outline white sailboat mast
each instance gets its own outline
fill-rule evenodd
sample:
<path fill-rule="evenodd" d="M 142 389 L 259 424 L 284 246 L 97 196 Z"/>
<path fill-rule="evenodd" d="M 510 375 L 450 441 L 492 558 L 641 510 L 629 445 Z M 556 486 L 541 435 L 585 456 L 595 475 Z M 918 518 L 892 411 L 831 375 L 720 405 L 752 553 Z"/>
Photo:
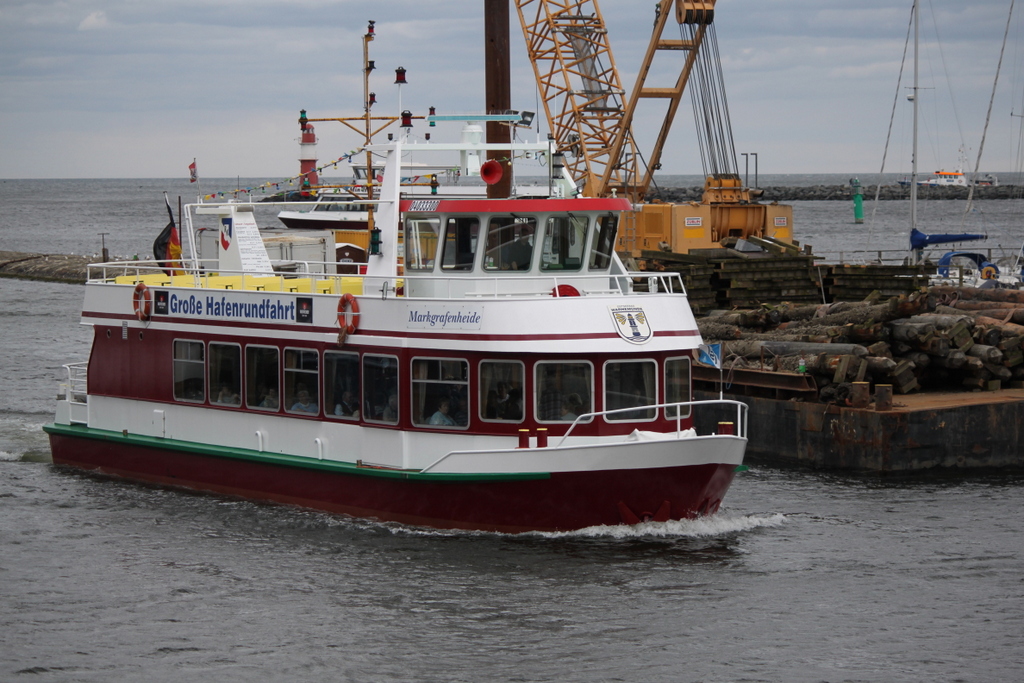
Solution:
<path fill-rule="evenodd" d="M 910 187 L 910 212 L 911 232 L 917 228 L 917 196 L 918 192 L 917 177 L 918 149 L 918 106 L 919 42 L 919 0 L 914 0 L 912 11 L 914 27 L 914 62 L 912 95 L 913 127 L 911 180 Z"/>

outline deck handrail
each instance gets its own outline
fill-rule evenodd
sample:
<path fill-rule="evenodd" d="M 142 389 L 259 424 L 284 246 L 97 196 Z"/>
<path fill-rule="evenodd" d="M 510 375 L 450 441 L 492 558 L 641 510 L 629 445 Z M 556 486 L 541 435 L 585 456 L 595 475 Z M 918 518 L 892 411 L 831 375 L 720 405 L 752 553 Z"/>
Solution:
<path fill-rule="evenodd" d="M 436 274 L 376 275 L 371 274 L 326 272 L 327 267 L 359 268 L 367 263 L 343 263 L 292 260 L 279 262 L 296 267 L 295 271 L 246 271 L 217 268 L 215 260 L 200 260 L 198 270 L 178 268 L 192 278 L 193 287 L 200 289 L 223 289 L 210 284 L 211 278 L 240 278 L 239 288 L 246 289 L 246 279 L 278 278 L 283 286 L 286 281 L 303 278 L 310 279 L 315 294 L 317 282 L 332 282 L 332 290 L 339 289 L 343 280 L 380 285 L 387 282 L 394 291 L 398 280 L 405 285 L 404 297 L 414 299 L 519 298 L 534 298 L 540 296 L 566 297 L 558 286 L 607 281 L 607 287 L 598 290 L 583 288 L 582 295 L 686 295 L 686 290 L 681 274 L 672 272 L 633 271 L 620 273 L 604 272 L 525 274 L 466 275 Z M 119 277 L 133 277 L 140 281 L 145 276 L 159 275 L 167 279 L 166 286 L 172 286 L 172 276 L 167 274 L 161 261 L 131 261 L 88 264 L 88 282 L 110 282 Z M 430 296 L 410 294 L 410 284 L 434 284 Z M 488 285 L 468 295 L 452 292 L 474 283 Z M 365 291 L 363 295 L 377 295 L 379 290 Z M 646 291 L 638 290 L 635 284 L 646 284 Z"/>
<path fill-rule="evenodd" d="M 707 400 L 703 401 L 675 402 L 594 412 L 582 415 L 575 420 L 557 445 L 549 448 L 556 449 L 561 448 L 572 429 L 584 418 L 611 413 L 655 408 L 691 406 L 717 404 L 730 404 L 735 406 L 737 410 L 735 422 L 738 431 L 731 436 L 738 438 L 746 439 L 747 427 L 746 413 L 749 407 L 744 403 L 732 400 Z M 424 473 L 433 469 L 449 457 L 466 453 L 482 454 L 491 453 L 498 454 L 507 453 L 509 449 L 488 449 L 484 450 L 464 451 L 451 451 L 440 457 L 417 472 Z M 683 431 L 681 427 L 682 411 L 678 410 L 676 419 L 677 423 L 675 439 L 681 439 Z"/>
<path fill-rule="evenodd" d="M 746 414 L 748 408 L 747 404 L 739 401 L 724 399 L 662 403 L 590 412 L 579 415 L 572 423 L 555 447 L 560 448 L 578 424 L 591 422 L 595 417 L 618 413 L 622 413 L 676 407 L 676 435 L 678 439 L 682 432 L 683 407 L 691 407 L 705 405 L 735 405 L 737 413 L 735 421 L 736 431 L 735 436 L 746 438 L 747 427 Z M 687 411 L 686 416 L 690 415 L 692 411 Z"/>

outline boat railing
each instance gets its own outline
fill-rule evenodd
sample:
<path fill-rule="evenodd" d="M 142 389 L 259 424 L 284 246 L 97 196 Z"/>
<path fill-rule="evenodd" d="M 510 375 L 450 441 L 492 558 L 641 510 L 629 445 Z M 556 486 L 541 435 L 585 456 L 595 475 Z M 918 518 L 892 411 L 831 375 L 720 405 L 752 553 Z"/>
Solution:
<path fill-rule="evenodd" d="M 747 404 L 739 401 L 721 399 L 683 402 L 673 402 L 589 412 L 579 415 L 573 422 L 555 447 L 561 447 L 570 436 L 578 424 L 591 422 L 595 417 L 634 412 L 666 409 L 667 412 L 675 408 L 676 438 L 681 438 L 683 432 L 682 423 L 683 419 L 691 414 L 690 410 L 685 411 L 682 409 L 703 406 L 710 407 L 714 406 L 723 409 L 723 414 L 728 416 L 724 409 L 731 407 L 735 409 L 735 414 L 730 435 L 745 439 L 747 434 Z M 728 420 L 720 420 L 718 424 L 728 423 Z"/>
<path fill-rule="evenodd" d="M 742 402 L 730 400 L 708 400 L 706 401 L 674 402 L 593 412 L 579 416 L 559 442 L 552 449 L 562 448 L 574 427 L 581 422 L 588 422 L 595 416 L 647 409 L 676 408 L 676 439 L 682 439 L 689 436 L 682 427 L 682 419 L 689 416 L 690 412 L 684 412 L 681 408 L 691 406 L 717 406 L 730 409 L 735 408 L 736 413 L 732 421 L 725 420 L 717 422 L 721 427 L 717 436 L 729 436 L 746 439 L 747 431 L 747 414 L 748 406 Z M 435 469 L 439 464 L 453 456 L 465 454 L 470 451 L 452 451 L 435 460 L 418 472 L 424 473 Z M 487 453 L 501 454 L 507 453 L 507 449 L 491 449 L 493 450 L 473 451 L 474 454 Z M 722 413 L 727 416 L 732 413 Z"/>
<path fill-rule="evenodd" d="M 87 405 L 88 389 L 87 381 L 88 367 L 88 361 L 72 363 L 63 365 L 67 378 L 66 382 L 61 383 L 61 395 L 60 397 L 72 404 L 83 405 Z"/>
<path fill-rule="evenodd" d="M 685 286 L 679 273 L 664 272 L 588 273 L 528 275 L 501 273 L 493 275 L 457 275 L 435 274 L 386 276 L 365 274 L 368 263 L 348 262 L 287 261 L 273 262 L 273 271 L 244 271 L 219 268 L 216 260 L 199 260 L 173 270 L 178 274 L 170 275 L 161 261 L 131 261 L 89 264 L 88 281 L 127 284 L 143 282 L 151 286 L 175 286 L 208 289 L 258 290 L 331 294 L 398 295 L 411 299 L 439 299 L 456 300 L 480 298 L 514 298 L 686 294 Z M 355 272 L 331 272 L 339 269 Z"/>

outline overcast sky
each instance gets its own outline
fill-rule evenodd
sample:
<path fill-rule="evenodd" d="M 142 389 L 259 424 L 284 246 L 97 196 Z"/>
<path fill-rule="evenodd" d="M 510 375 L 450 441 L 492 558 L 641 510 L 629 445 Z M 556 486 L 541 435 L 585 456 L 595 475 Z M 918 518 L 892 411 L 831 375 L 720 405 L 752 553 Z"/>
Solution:
<path fill-rule="evenodd" d="M 362 95 L 362 37 L 369 19 L 375 20 L 377 39 L 371 44 L 378 115 L 399 111 L 393 68 L 405 66 L 409 84 L 401 90 L 402 107 L 423 115 L 431 104 L 441 113 L 471 113 L 483 110 L 483 3 L 470 0 L 174 0 L 4 0 L 0 5 L 0 178 L 181 177 L 194 157 L 203 177 L 289 177 L 298 173 L 297 112 L 305 108 L 311 117 L 360 115 Z M 880 169 L 910 15 L 911 0 L 718 0 L 715 22 L 737 153 L 757 153 L 759 173 L 872 173 Z M 922 0 L 921 167 L 926 171 L 956 167 L 959 146 L 968 147 L 971 167 L 977 154 L 1011 0 Z M 981 166 L 983 171 L 1005 172 L 1019 169 L 1018 139 L 1024 82 L 1020 6 L 1015 11 Z M 605 0 L 601 5 L 624 86 L 631 87 L 652 28 L 654 0 Z M 675 121 L 663 161 L 663 174 L 702 173 L 688 97 Z M 537 92 L 514 7 L 512 11 L 513 108 L 537 110 Z M 904 89 L 899 94 L 886 171 L 907 172 L 910 166 L 910 109 Z M 318 124 L 320 161 L 335 159 L 359 144 L 340 124 Z M 658 85 L 657 73 L 676 75 L 679 67 L 658 61 L 648 85 Z M 641 122 L 660 121 L 661 113 L 650 108 Z"/>

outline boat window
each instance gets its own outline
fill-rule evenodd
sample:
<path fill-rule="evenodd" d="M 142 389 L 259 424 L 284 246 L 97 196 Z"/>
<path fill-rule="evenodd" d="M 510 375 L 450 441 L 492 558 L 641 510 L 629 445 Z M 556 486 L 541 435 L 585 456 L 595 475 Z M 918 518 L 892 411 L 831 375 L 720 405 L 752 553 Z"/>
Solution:
<path fill-rule="evenodd" d="M 582 269 L 586 247 L 586 240 L 588 224 L 587 217 L 569 216 L 553 216 L 548 221 L 544 237 L 543 249 L 541 259 L 541 270 L 546 271 L 578 271 Z"/>
<path fill-rule="evenodd" d="M 284 404 L 287 412 L 315 415 L 319 413 L 318 397 L 319 393 L 319 356 L 317 350 L 301 349 L 285 349 L 284 379 L 285 399 Z"/>
<path fill-rule="evenodd" d="M 652 420 L 657 417 L 657 409 L 644 407 L 658 404 L 656 382 L 657 364 L 653 359 L 639 361 L 610 361 L 604 365 L 604 409 L 609 410 L 635 408 L 623 412 L 606 414 L 605 419 L 610 422 L 625 421 Z"/>
<path fill-rule="evenodd" d="M 413 423 L 419 426 L 447 428 L 467 427 L 468 423 L 468 362 L 460 359 L 445 359 L 417 358 L 412 361 L 412 415 Z"/>
<path fill-rule="evenodd" d="M 480 387 L 479 412 L 481 419 L 488 421 L 505 421 L 522 422 L 524 414 L 523 406 L 524 398 L 524 381 L 525 373 L 524 364 L 519 361 L 484 361 L 479 364 Z"/>
<path fill-rule="evenodd" d="M 598 218 L 598 228 L 595 232 L 592 248 L 589 259 L 589 270 L 604 270 L 609 267 L 613 253 L 619 217 L 615 214 L 607 214 Z"/>
<path fill-rule="evenodd" d="M 472 270 L 474 263 L 474 258 L 479 235 L 479 220 L 475 217 L 449 217 L 446 226 L 442 260 L 442 270 Z"/>
<path fill-rule="evenodd" d="M 222 405 L 241 406 L 241 345 L 233 344 L 209 343 L 209 385 L 211 389 L 210 402 Z"/>
<path fill-rule="evenodd" d="M 246 401 L 247 407 L 261 410 L 278 410 L 280 405 L 279 388 L 279 351 L 276 347 L 246 346 Z"/>
<path fill-rule="evenodd" d="M 173 364 L 174 398 L 180 401 L 201 402 L 205 401 L 205 355 L 203 343 L 198 341 L 175 340 L 173 344 Z"/>
<path fill-rule="evenodd" d="M 440 228 L 440 220 L 436 218 L 408 218 L 406 222 L 404 244 L 404 264 L 407 271 L 429 271 L 433 270 Z"/>
<path fill-rule="evenodd" d="M 535 366 L 535 402 L 538 421 L 550 422 L 563 421 L 571 422 L 584 413 L 592 412 L 593 373 L 591 364 L 587 362 L 538 362 Z"/>
<path fill-rule="evenodd" d="M 530 269 L 533 254 L 536 229 L 536 219 L 531 216 L 493 216 L 488 223 L 484 269 L 489 271 L 504 270 L 513 270 L 524 271 Z"/>
<path fill-rule="evenodd" d="M 360 416 L 359 357 L 356 353 L 324 352 L 325 405 L 327 417 L 336 417 L 342 419 L 358 420 Z"/>
<path fill-rule="evenodd" d="M 685 357 L 666 359 L 665 364 L 665 403 L 686 402 L 691 401 L 691 370 L 690 359 Z M 674 407 L 668 407 L 665 412 L 666 418 L 675 419 L 679 410 Z M 690 406 L 684 406 L 679 417 L 689 417 L 691 410 Z"/>
<path fill-rule="evenodd" d="M 390 424 L 397 424 L 399 417 L 398 357 L 371 355 L 363 355 L 363 408 L 362 417 L 364 421 L 379 422 Z"/>

